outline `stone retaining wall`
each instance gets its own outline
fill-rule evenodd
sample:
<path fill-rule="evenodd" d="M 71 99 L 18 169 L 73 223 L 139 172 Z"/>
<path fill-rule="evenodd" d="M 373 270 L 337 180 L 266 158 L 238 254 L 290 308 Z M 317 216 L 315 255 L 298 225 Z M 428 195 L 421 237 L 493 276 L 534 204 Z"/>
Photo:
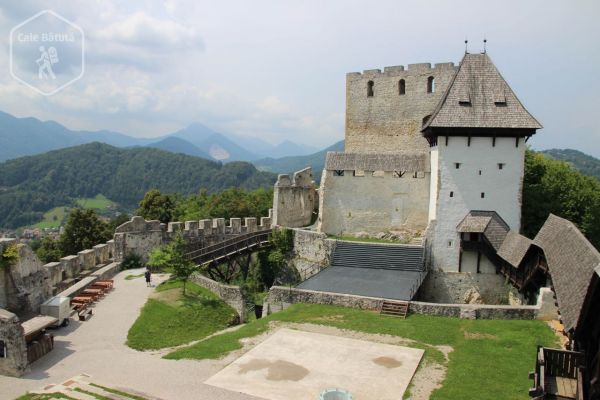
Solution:
<path fill-rule="evenodd" d="M 553 297 L 547 294 L 552 292 L 547 288 L 542 288 L 537 306 L 512 306 L 457 304 L 452 304 L 417 302 L 410 302 L 410 312 L 419 314 L 454 317 L 470 319 L 547 319 L 554 316 L 546 303 L 553 302 Z M 336 293 L 314 291 L 278 286 L 274 286 L 270 290 L 263 308 L 263 316 L 271 313 L 280 311 L 295 303 L 318 304 L 334 305 L 367 310 L 379 311 L 382 303 L 385 299 Z"/>
<path fill-rule="evenodd" d="M 332 239 L 328 239 L 325 234 L 307 230 L 299 229 L 294 229 L 294 240 L 293 253 L 291 263 L 296 269 L 300 275 L 302 282 L 330 265 L 336 241 Z"/>
<path fill-rule="evenodd" d="M 18 317 L 14 314 L 4 309 L 0 308 L 0 340 L 2 343 L 0 347 L 3 357 L 0 357 L 0 375 L 5 375 L 19 377 L 28 371 L 27 347 L 25 341 L 24 332 Z"/>
<path fill-rule="evenodd" d="M 190 278 L 190 281 L 207 289 L 221 298 L 226 303 L 232 307 L 238 314 L 240 318 L 240 323 L 246 322 L 246 304 L 241 290 L 239 286 L 227 285 L 219 283 L 198 273 L 194 273 Z"/>

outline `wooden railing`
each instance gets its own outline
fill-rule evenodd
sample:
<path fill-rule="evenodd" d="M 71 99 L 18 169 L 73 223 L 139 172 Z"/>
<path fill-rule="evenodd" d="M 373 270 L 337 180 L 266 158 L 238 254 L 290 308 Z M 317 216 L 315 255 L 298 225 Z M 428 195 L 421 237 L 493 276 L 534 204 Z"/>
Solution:
<path fill-rule="evenodd" d="M 247 251 L 247 250 L 262 246 L 269 243 L 271 230 L 265 230 L 241 235 L 225 240 L 221 242 L 194 250 L 186 253 L 186 256 L 198 265 L 215 260 L 215 261 L 228 256 Z"/>
<path fill-rule="evenodd" d="M 578 381 L 577 388 L 577 393 L 575 399 L 582 399 L 582 393 L 579 382 L 581 381 L 581 371 L 584 361 L 584 353 L 578 352 L 548 348 L 538 346 L 536 361 L 536 368 L 534 372 L 530 373 L 530 378 L 534 380 L 534 386 L 529 391 L 529 395 L 535 399 L 545 399 L 548 380 L 553 377 L 556 378 L 563 378 L 574 379 Z"/>

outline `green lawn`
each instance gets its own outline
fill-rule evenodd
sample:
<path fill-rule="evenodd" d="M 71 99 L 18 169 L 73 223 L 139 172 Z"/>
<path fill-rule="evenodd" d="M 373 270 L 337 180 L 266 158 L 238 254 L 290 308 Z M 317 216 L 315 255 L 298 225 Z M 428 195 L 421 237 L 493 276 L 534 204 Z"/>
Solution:
<path fill-rule="evenodd" d="M 56 207 L 44 213 L 44 219 L 32 226 L 34 228 L 38 228 L 42 229 L 49 228 L 57 228 L 61 226 L 65 220 L 68 214 L 68 207 Z"/>
<path fill-rule="evenodd" d="M 17 398 L 16 400 L 48 400 L 59 399 L 76 400 L 73 398 L 68 396 L 61 393 L 39 394 L 32 394 L 28 393 Z"/>
<path fill-rule="evenodd" d="M 144 273 L 139 273 L 141 274 L 130 274 L 125 277 L 125 280 L 131 280 L 145 276 L 144 275 Z"/>
<path fill-rule="evenodd" d="M 190 282 L 187 283 L 186 297 L 182 293 L 182 283 L 178 281 L 168 281 L 158 286 L 155 293 L 144 306 L 139 317 L 129 331 L 127 343 L 129 347 L 138 350 L 158 349 L 180 345 L 204 338 L 231 325 L 236 317 L 235 311 L 212 293 L 205 289 Z"/>
<path fill-rule="evenodd" d="M 113 202 L 100 193 L 93 198 L 80 198 L 76 199 L 76 204 L 81 207 L 87 209 L 93 209 L 100 210 L 105 209 L 113 204 Z"/>
<path fill-rule="evenodd" d="M 266 331 L 269 321 L 276 321 L 319 324 L 368 333 L 393 335 L 415 340 L 411 346 L 425 349 L 425 362 L 433 361 L 446 365 L 443 353 L 431 346 L 446 345 L 453 347 L 447 363 L 447 374 L 442 388 L 434 391 L 431 400 L 479 399 L 483 400 L 512 399 L 528 399 L 527 391 L 531 383 L 527 375 L 534 365 L 536 345 L 556 345 L 556 337 L 544 322 L 536 321 L 473 320 L 417 315 L 411 315 L 405 320 L 381 315 L 371 312 L 333 306 L 296 304 L 284 311 L 245 325 L 238 330 L 214 336 L 195 345 L 177 350 L 164 357 L 168 359 L 198 359 L 219 358 L 234 350 L 241 348 L 240 339 L 257 335 Z"/>

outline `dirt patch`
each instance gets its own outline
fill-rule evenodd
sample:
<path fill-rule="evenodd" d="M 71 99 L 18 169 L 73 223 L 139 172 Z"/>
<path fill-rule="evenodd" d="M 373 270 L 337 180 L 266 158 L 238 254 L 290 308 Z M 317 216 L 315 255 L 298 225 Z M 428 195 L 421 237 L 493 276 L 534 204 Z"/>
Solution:
<path fill-rule="evenodd" d="M 435 390 L 442 387 L 443 382 L 446 376 L 447 371 L 446 367 L 436 363 L 429 363 L 427 364 L 422 364 L 412 378 L 410 388 L 409 386 L 411 400 L 428 400 L 433 392 Z"/>
<path fill-rule="evenodd" d="M 548 325 L 553 331 L 558 339 L 561 348 L 565 349 L 568 342 L 568 338 L 563 334 L 564 331 L 564 327 L 559 320 L 551 320 L 546 322 Z"/>
<path fill-rule="evenodd" d="M 475 340 L 480 339 L 497 339 L 497 336 L 491 334 L 474 332 L 464 331 L 464 335 L 465 339 L 471 339 Z"/>
<path fill-rule="evenodd" d="M 317 321 L 336 322 L 343 322 L 345 321 L 345 317 L 342 315 L 331 315 L 327 316 L 312 318 L 311 321 Z"/>
<path fill-rule="evenodd" d="M 281 360 L 271 361 L 263 359 L 253 359 L 247 363 L 240 365 L 239 374 L 245 374 L 251 371 L 258 371 L 263 369 L 267 369 L 267 374 L 266 379 L 273 381 L 299 381 L 309 374 L 309 370 L 297 364 Z"/>
<path fill-rule="evenodd" d="M 173 289 L 165 290 L 160 292 L 154 291 L 150 294 L 149 298 L 161 301 L 168 304 L 172 305 L 176 305 L 180 299 L 182 295 L 182 288 L 175 288 Z"/>
<path fill-rule="evenodd" d="M 390 369 L 397 368 L 401 366 L 402 362 L 392 357 L 378 357 L 372 360 L 375 364 L 376 364 L 384 367 Z"/>

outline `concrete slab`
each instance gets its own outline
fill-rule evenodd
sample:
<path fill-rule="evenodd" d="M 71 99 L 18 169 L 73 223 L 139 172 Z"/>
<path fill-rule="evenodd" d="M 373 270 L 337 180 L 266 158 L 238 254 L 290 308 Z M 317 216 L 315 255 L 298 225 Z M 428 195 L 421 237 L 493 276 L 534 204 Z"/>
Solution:
<path fill-rule="evenodd" d="M 280 329 L 263 342 L 206 381 L 206 384 L 271 400 L 317 400 L 322 391 L 329 388 L 340 388 L 350 391 L 356 400 L 376 399 L 381 400 L 396 400 L 401 399 L 423 355 L 423 350 L 308 332 L 285 329 Z"/>

